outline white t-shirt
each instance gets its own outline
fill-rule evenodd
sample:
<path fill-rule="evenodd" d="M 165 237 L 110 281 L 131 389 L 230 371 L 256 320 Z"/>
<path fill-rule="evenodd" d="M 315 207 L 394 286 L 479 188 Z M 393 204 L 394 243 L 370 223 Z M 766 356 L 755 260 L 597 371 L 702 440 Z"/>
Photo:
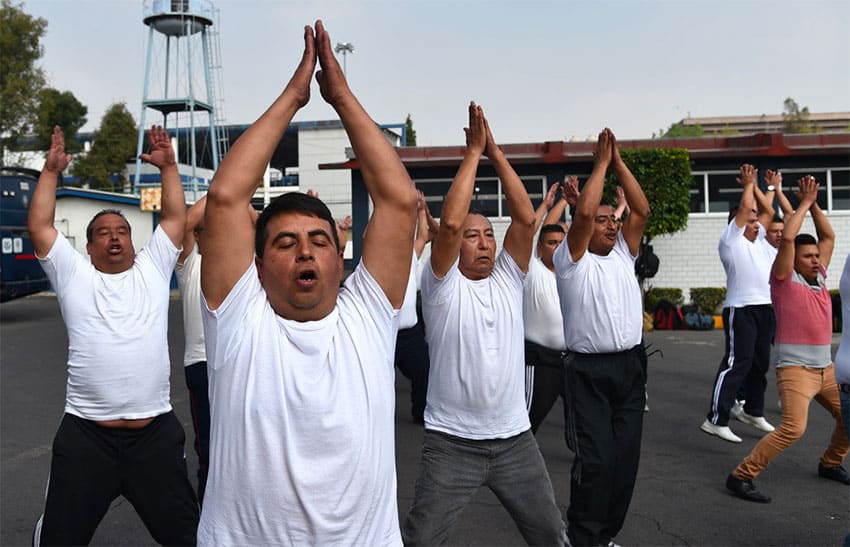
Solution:
<path fill-rule="evenodd" d="M 211 411 L 210 469 L 198 535 L 199 545 L 401 545 L 396 496 L 394 429 L 394 353 L 398 313 L 361 262 L 345 282 L 332 313 L 319 321 L 297 322 L 279 317 L 270 306 L 253 262 L 216 311 L 210 311 L 203 299 L 203 317 L 206 335 Z"/>
<path fill-rule="evenodd" d="M 185 343 L 184 352 L 184 366 L 206 361 L 204 334 L 201 314 L 200 287 L 200 273 L 202 258 L 198 251 L 198 247 L 196 243 L 191 251 L 182 264 L 178 263 L 174 266 L 182 301 L 184 334 Z"/>
<path fill-rule="evenodd" d="M 532 257 L 529 262 L 528 273 L 524 281 L 523 312 L 525 339 L 529 341 L 550 349 L 562 351 L 566 349 L 564 339 L 563 320 L 559 303 L 555 273 L 548 269 L 539 257 Z"/>
<path fill-rule="evenodd" d="M 632 256 L 621 231 L 612 250 L 607 256 L 593 254 L 588 249 L 576 263 L 572 259 L 566 238 L 556 250 L 553 259 L 556 268 L 557 284 L 563 318 L 565 341 L 568 350 L 587 354 L 618 352 L 630 349 L 641 342 L 643 320 L 640 289 L 634 271 L 636 257 Z"/>
<path fill-rule="evenodd" d="M 416 311 L 417 289 L 417 266 L 418 260 L 414 251 L 412 259 L 408 282 L 402 307 L 400 311 L 399 329 L 406 329 L 411 328 L 416 325 L 418 319 Z"/>
<path fill-rule="evenodd" d="M 39 260 L 55 291 L 68 332 L 69 346 L 65 412 L 86 419 L 96 421 L 151 418 L 170 411 L 170 364 L 167 337 L 170 276 L 180 251 L 173 244 L 161 227 L 157 227 L 147 245 L 137 253 L 132 267 L 123 273 L 109 274 L 96 270 L 89 260 L 74 249 L 61 232 L 46 257 Z"/>
<path fill-rule="evenodd" d="M 512 437 L 530 428 L 524 393 L 524 352 L 522 314 L 522 283 L 525 276 L 509 254 L 503 250 L 498 256 L 492 274 L 485 279 L 473 281 L 462 275 L 457 260 L 442 279 L 436 278 L 430 265 L 423 270 L 421 290 L 427 342 L 429 346 L 430 366 L 427 401 L 424 417 L 426 428 L 473 440 Z"/>
<path fill-rule="evenodd" d="M 727 276 L 727 292 L 724 307 L 740 307 L 767 304 L 771 303 L 769 279 L 771 268 L 778 251 L 767 242 L 765 228 L 760 223 L 757 239 L 753 243 L 743 236 L 746 226 L 738 228 L 733 218 L 722 233 L 718 247 L 719 255 Z"/>
<path fill-rule="evenodd" d="M 844 266 L 839 285 L 839 290 L 841 299 L 843 326 L 840 343 L 834 361 L 836 382 L 840 384 L 850 384 L 850 254 L 848 254 Z"/>

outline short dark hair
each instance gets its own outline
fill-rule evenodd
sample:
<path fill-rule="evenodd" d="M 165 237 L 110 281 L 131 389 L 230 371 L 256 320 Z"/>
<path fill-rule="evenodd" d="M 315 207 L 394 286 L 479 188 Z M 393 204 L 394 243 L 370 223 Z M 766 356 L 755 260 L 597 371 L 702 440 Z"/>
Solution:
<path fill-rule="evenodd" d="M 332 239 L 338 252 L 341 247 L 336 229 L 336 222 L 327 206 L 319 199 L 301 192 L 290 192 L 282 195 L 272 200 L 259 216 L 256 222 L 255 237 L 255 252 L 258 258 L 263 258 L 265 244 L 269 236 L 267 225 L 273 218 L 285 213 L 299 213 L 318 218 L 328 222 Z"/>
<path fill-rule="evenodd" d="M 538 241 L 542 241 L 542 239 L 545 234 L 554 232 L 557 233 L 566 234 L 566 233 L 562 226 L 558 224 L 547 224 L 542 226 L 538 239 Z"/>
<path fill-rule="evenodd" d="M 770 223 L 780 223 L 784 225 L 784 220 L 781 216 L 777 215 L 773 215 L 775 216 L 771 219 Z"/>
<path fill-rule="evenodd" d="M 803 233 L 796 236 L 794 242 L 795 248 L 802 245 L 819 245 L 815 237 L 807 233 Z"/>
<path fill-rule="evenodd" d="M 94 215 L 87 226 L 86 233 L 87 242 L 91 244 L 93 236 L 93 226 L 96 220 L 101 217 L 108 214 L 113 214 L 119 216 L 124 221 L 127 226 L 129 234 L 131 231 L 131 227 L 129 222 L 126 218 L 121 210 L 115 209 L 104 209 Z"/>
<path fill-rule="evenodd" d="M 737 213 L 739 209 L 739 205 L 734 205 L 730 208 L 727 219 L 727 223 L 731 222 L 737 215 Z"/>
<path fill-rule="evenodd" d="M 481 216 L 487 221 L 491 228 L 492 228 L 492 223 L 485 212 L 481 210 L 477 209 L 473 207 L 469 207 L 467 215 L 472 214 Z"/>

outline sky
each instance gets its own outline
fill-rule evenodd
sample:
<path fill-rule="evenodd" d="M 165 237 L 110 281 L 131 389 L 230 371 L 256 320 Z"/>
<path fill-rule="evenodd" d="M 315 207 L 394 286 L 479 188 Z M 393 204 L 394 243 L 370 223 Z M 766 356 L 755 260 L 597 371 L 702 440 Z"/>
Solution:
<path fill-rule="evenodd" d="M 468 101 L 481 103 L 498 143 L 517 143 L 590 138 L 607 126 L 621 139 L 648 138 L 684 117 L 781 114 L 786 96 L 813 112 L 850 111 L 850 1 L 653 0 L 525 0 L 371 0 L 323 1 L 218 0 L 224 112 L 228 124 L 249 124 L 257 118 L 285 87 L 303 52 L 303 27 L 321 17 L 333 43 L 350 42 L 356 48 L 346 59 L 348 83 L 376 123 L 402 123 L 410 113 L 420 146 L 462 145 Z M 107 107 L 123 100 L 138 121 L 141 106 L 147 36 L 142 0 L 24 0 L 24 11 L 48 20 L 41 65 L 52 88 L 71 91 L 90 110 L 85 130 L 95 130 Z M 310 103 L 295 115 L 295 121 L 337 119 L 334 110 L 322 100 L 314 80 Z M 147 123 L 158 121 L 149 113 Z"/>

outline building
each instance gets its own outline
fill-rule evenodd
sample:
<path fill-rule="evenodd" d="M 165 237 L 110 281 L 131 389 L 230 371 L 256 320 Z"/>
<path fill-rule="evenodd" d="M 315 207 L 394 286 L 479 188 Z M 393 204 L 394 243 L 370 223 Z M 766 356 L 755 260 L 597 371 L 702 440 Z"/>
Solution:
<path fill-rule="evenodd" d="M 725 287 L 725 274 L 717 253 L 718 237 L 726 225 L 729 207 L 739 202 L 741 189 L 735 181 L 742 163 L 753 163 L 763 174 L 768 168 L 783 172 L 785 189 L 793 204 L 795 199 L 790 191 L 798 178 L 806 174 L 813 174 L 821 184 L 819 203 L 827 213 L 837 235 L 834 259 L 828 271 L 831 286 L 836 288 L 845 256 L 850 252 L 850 132 L 837 134 L 758 134 L 746 136 L 723 136 L 692 138 L 619 141 L 621 148 L 683 148 L 689 151 L 693 181 L 687 229 L 679 233 L 657 237 L 653 241 L 654 250 L 661 260 L 660 271 L 647 283 L 657 287 L 681 288 L 687 302 L 692 287 Z M 548 187 L 568 175 L 577 175 L 582 183 L 592 171 L 594 143 L 543 142 L 539 143 L 501 145 L 503 150 L 528 190 L 535 207 L 539 205 Z M 442 201 L 462 160 L 464 147 L 443 147 L 399 148 L 398 152 L 417 187 L 422 190 L 434 217 L 439 217 Z M 488 161 L 484 160 L 478 171 L 473 206 L 489 215 L 500 242 L 509 222 L 500 183 Z M 368 199 L 355 158 L 342 163 L 323 165 L 324 170 L 352 169 L 352 206 L 355 234 L 361 233 L 368 216 Z M 360 256 L 360 240 L 354 239 L 354 257 Z M 807 220 L 803 230 L 813 232 L 811 221 Z"/>
<path fill-rule="evenodd" d="M 730 116 L 694 118 L 690 117 L 680 120 L 677 124 L 685 126 L 700 126 L 706 136 L 711 135 L 747 134 L 762 133 L 783 132 L 785 121 L 783 114 L 763 114 L 759 116 Z M 850 131 L 850 112 L 836 112 L 832 113 L 810 113 L 806 118 L 816 133 L 827 133 L 846 132 Z"/>

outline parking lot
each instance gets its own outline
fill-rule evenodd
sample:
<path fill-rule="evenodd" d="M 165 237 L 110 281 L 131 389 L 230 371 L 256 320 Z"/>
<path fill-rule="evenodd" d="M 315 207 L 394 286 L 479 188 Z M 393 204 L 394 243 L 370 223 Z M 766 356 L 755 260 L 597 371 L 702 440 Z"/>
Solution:
<path fill-rule="evenodd" d="M 850 488 L 817 477 L 818 458 L 826 446 L 834 421 L 815 403 L 812 407 L 808 432 L 803 439 L 779 456 L 757 480 L 759 488 L 773 497 L 773 504 L 760 505 L 737 500 L 724 490 L 725 478 L 761 436 L 754 428 L 735 422 L 729 425 L 745 441 L 737 446 L 704 434 L 698 429 L 706 413 L 711 385 L 723 345 L 723 331 L 666 331 L 647 334 L 647 342 L 664 353 L 650 358 L 648 384 L 650 412 L 645 415 L 641 465 L 629 515 L 617 542 L 623 545 L 839 545 L 850 529 Z M 64 408 L 66 335 L 55 297 L 38 295 L 0 306 L 0 485 L 0 545 L 28 545 L 33 525 L 41 512 L 50 459 L 50 446 Z M 462 516 L 451 537 L 453 545 L 515 545 L 524 543 L 512 521 L 491 492 L 481 490 Z M 400 374 L 397 381 L 397 460 L 399 509 L 402 519 L 412 499 L 422 430 L 409 419 L 409 383 Z M 541 427 L 537 438 L 549 469 L 559 506 L 565 510 L 569 500 L 569 470 L 573 456 L 564 444 L 562 409 L 559 402 Z M 172 404 L 187 433 L 187 456 L 193 481 L 197 464 L 191 446 L 192 431 L 182 367 L 182 325 L 179 301 L 173 299 L 170 314 L 170 347 L 172 359 Z M 150 545 L 155 544 L 128 502 L 118 498 L 102 522 L 92 543 L 99 545 Z M 765 417 L 775 425 L 780 422 L 773 369 L 770 370 Z"/>

